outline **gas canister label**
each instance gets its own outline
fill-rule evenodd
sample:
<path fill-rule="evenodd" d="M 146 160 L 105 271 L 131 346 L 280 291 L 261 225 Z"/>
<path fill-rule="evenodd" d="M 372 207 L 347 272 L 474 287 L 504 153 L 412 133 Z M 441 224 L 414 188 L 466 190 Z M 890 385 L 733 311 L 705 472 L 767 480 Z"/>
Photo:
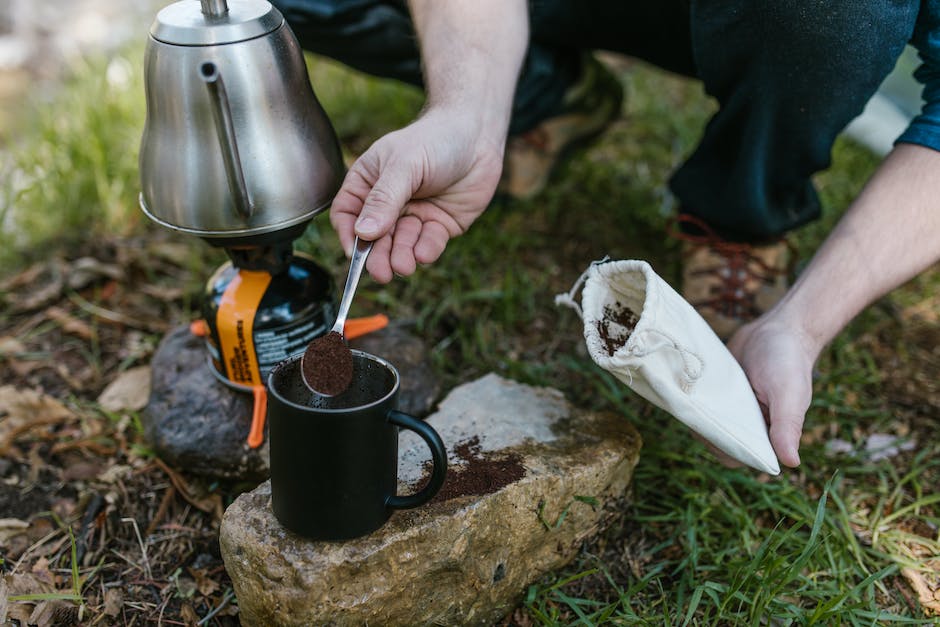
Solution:
<path fill-rule="evenodd" d="M 236 275 L 223 293 L 216 318 L 222 357 L 228 378 L 237 383 L 247 385 L 263 385 L 263 374 L 255 358 L 256 349 L 253 345 L 252 329 L 257 308 L 272 278 L 269 273 L 244 271 Z"/>
<path fill-rule="evenodd" d="M 329 331 L 331 321 L 336 317 L 332 306 L 326 306 L 316 312 L 316 315 L 308 317 L 294 323 L 277 328 L 261 330 L 254 333 L 254 346 L 262 379 L 266 379 L 268 372 L 281 361 L 289 357 L 304 351 L 311 340 Z"/>

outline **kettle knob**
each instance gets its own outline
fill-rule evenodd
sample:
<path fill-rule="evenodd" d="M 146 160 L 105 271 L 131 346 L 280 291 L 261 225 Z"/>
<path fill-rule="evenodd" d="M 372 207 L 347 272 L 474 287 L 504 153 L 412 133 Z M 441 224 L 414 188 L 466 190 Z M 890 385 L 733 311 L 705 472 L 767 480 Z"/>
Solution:
<path fill-rule="evenodd" d="M 210 18 L 220 18 L 227 14 L 229 10 L 226 0 L 200 0 L 203 14 Z"/>

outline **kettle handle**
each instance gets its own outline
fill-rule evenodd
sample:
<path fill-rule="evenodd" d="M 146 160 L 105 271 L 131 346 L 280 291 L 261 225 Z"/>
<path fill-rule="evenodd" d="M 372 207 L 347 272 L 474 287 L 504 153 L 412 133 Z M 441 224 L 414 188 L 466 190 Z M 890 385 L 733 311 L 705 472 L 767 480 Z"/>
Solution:
<path fill-rule="evenodd" d="M 208 60 L 200 65 L 200 75 L 207 87 L 212 105 L 212 111 L 220 144 L 225 170 L 236 211 L 245 219 L 250 218 L 253 212 L 253 208 L 249 197 L 238 150 L 229 102 L 222 77 L 216 64 Z"/>

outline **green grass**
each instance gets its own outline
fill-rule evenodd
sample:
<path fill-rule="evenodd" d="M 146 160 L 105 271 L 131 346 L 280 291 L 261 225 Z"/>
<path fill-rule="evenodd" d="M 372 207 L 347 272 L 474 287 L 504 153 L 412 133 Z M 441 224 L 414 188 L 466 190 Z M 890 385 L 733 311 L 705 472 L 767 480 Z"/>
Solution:
<path fill-rule="evenodd" d="M 593 148 L 567 165 L 551 188 L 531 202 L 496 201 L 468 234 L 452 242 L 441 261 L 384 288 L 364 281 L 356 307 L 413 321 L 432 346 L 433 360 L 448 386 L 494 371 L 527 383 L 556 386 L 578 405 L 618 412 L 637 426 L 646 442 L 634 480 L 632 503 L 621 521 L 566 569 L 532 584 L 523 611 L 536 624 L 745 625 L 856 625 L 911 624 L 923 618 L 899 570 L 922 562 L 908 550 L 914 540 L 937 552 L 939 439 L 934 431 L 919 431 L 917 451 L 879 463 L 825 455 L 825 441 L 837 437 L 859 444 L 867 432 L 925 428 L 924 414 L 894 405 L 882 392 L 885 373 L 871 347 L 872 334 L 896 324 L 895 309 L 921 300 L 940 284 L 935 274 L 919 279 L 869 310 L 832 344 L 820 360 L 801 467 L 774 479 L 718 466 L 674 419 L 650 407 L 593 364 L 580 348 L 580 324 L 572 312 L 554 306 L 553 295 L 567 290 L 590 260 L 606 255 L 649 259 L 668 279 L 677 277 L 676 246 L 661 234 L 668 215 L 676 208 L 664 187 L 671 171 L 692 149 L 714 105 L 692 84 L 639 65 L 622 75 L 628 92 L 623 120 Z M 15 157 L 18 174 L 3 189 L 13 200 L 3 217 L 0 260 L 7 268 L 93 239 L 97 233 L 137 234 L 149 230 L 137 208 L 137 144 L 143 121 L 139 50 L 125 55 L 133 72 L 124 87 L 108 86 L 103 63 L 90 63 L 64 86 L 56 101 L 35 107 L 20 132 Z M 424 101 L 418 90 L 352 73 L 326 60 L 310 59 L 314 85 L 349 155 L 359 152 L 381 134 L 408 122 Z M 877 159 L 849 141 L 838 141 L 830 170 L 817 178 L 826 216 L 797 235 L 796 245 L 807 258 L 877 165 Z M 330 267 L 344 268 L 341 251 L 325 217 L 319 217 L 298 244 Z M 911 534 L 912 524 L 933 529 L 933 539 Z"/>
<path fill-rule="evenodd" d="M 11 143 L 12 162 L 0 175 L 4 190 L 0 197 L 0 263 L 7 267 L 21 264 L 51 244 L 63 247 L 86 240 L 91 232 L 129 234 L 139 229 L 145 219 L 137 209 L 138 181 L 136 156 L 144 117 L 144 106 L 139 54 L 128 54 L 107 59 L 76 61 L 74 73 L 52 103 L 29 102 L 21 126 L 13 131 Z"/>

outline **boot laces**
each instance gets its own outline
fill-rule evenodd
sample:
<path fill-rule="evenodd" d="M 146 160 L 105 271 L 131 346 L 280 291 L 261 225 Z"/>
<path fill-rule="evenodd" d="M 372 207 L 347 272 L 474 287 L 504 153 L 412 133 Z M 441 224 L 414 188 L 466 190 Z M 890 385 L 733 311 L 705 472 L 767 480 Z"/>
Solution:
<path fill-rule="evenodd" d="M 670 233 L 673 237 L 691 244 L 696 248 L 705 248 L 715 253 L 718 257 L 713 265 L 690 272 L 689 277 L 710 277 L 717 280 L 711 281 L 709 297 L 690 304 L 696 307 L 707 307 L 726 317 L 748 320 L 760 316 L 763 312 L 756 303 L 757 292 L 762 285 L 773 285 L 780 277 L 788 275 L 788 268 L 780 268 L 770 265 L 754 252 L 755 245 L 724 240 L 705 222 L 692 215 L 680 214 L 671 222 Z M 697 234 L 684 232 L 679 228 L 679 224 L 690 224 L 701 232 Z"/>

